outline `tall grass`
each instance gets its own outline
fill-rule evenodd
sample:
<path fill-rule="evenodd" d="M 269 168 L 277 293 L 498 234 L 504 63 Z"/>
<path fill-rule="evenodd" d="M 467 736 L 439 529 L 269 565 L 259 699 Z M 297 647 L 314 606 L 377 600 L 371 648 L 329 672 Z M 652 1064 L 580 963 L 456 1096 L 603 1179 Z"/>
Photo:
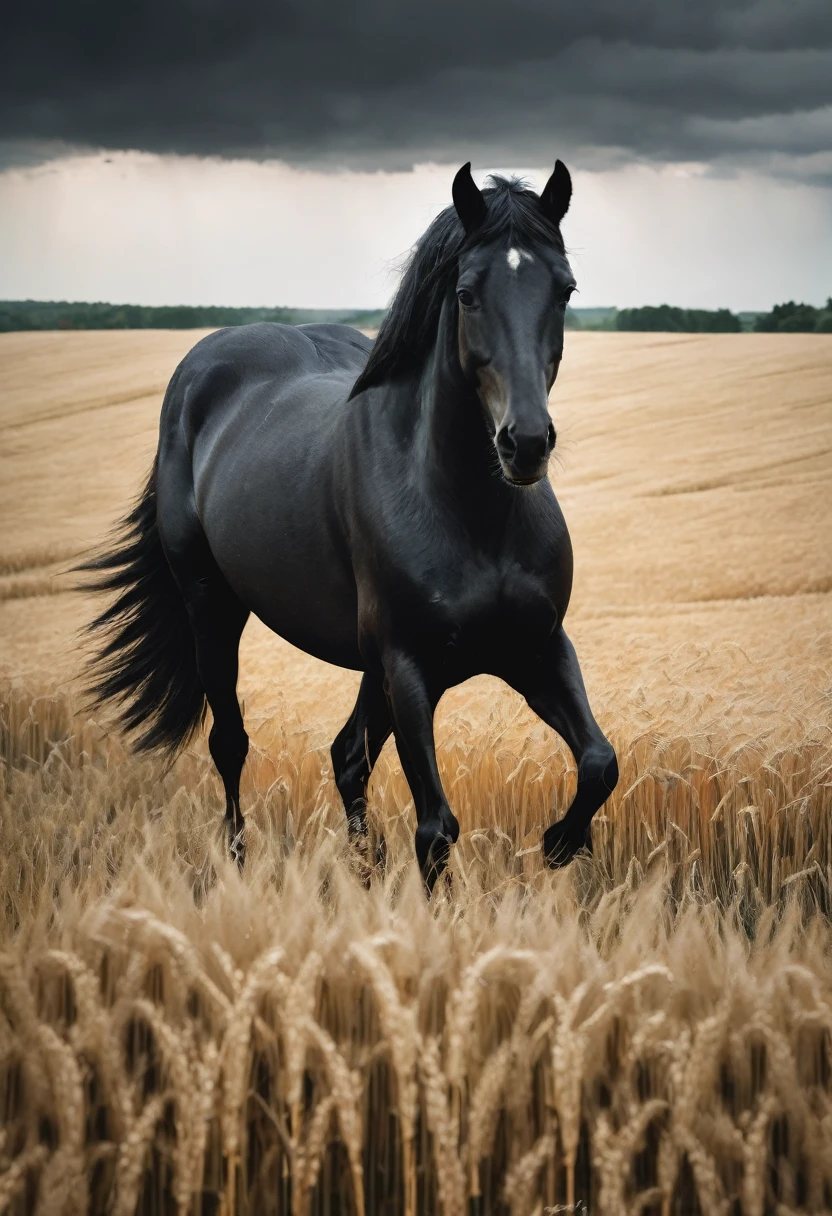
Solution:
<path fill-rule="evenodd" d="M 622 783 L 594 832 L 595 855 L 556 875 L 544 871 L 536 844 L 551 807 L 565 806 L 575 776 L 559 750 L 541 765 L 449 729 L 440 762 L 463 833 L 454 855 L 452 883 L 426 902 L 412 858 L 412 807 L 394 757 L 381 765 L 370 797 L 375 826 L 388 839 L 388 868 L 368 874 L 349 849 L 325 754 L 302 733 L 278 733 L 253 751 L 248 798 L 249 863 L 243 879 L 223 855 L 219 788 L 201 744 L 168 769 L 124 755 L 120 744 L 63 699 L 7 683 L 2 702 L 2 956 L 0 960 L 0 1209 L 12 1212 L 342 1213 L 529 1213 L 583 1203 L 591 1212 L 823 1212 L 832 1204 L 832 971 L 829 741 L 820 737 L 772 750 L 761 740 L 710 756 L 683 739 L 619 738 Z"/>

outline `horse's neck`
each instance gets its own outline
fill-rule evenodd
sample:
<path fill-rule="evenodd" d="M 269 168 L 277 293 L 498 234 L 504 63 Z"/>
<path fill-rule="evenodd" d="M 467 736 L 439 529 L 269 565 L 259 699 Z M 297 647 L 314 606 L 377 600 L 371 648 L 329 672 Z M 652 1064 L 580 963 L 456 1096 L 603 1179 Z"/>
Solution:
<path fill-rule="evenodd" d="M 512 491 L 504 483 L 499 473 L 496 454 L 477 392 L 463 376 L 458 360 L 454 310 L 445 308 L 441 317 L 436 341 L 418 383 L 419 411 L 416 448 L 428 482 L 433 484 L 453 510 L 466 517 L 473 526 L 493 527 L 496 520 L 508 511 L 512 502 Z"/>

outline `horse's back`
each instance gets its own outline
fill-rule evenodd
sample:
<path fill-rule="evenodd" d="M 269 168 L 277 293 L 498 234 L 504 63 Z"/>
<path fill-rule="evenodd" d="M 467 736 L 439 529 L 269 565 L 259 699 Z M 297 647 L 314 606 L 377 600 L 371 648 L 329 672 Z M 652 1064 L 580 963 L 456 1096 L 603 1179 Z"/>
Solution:
<path fill-rule="evenodd" d="M 265 322 L 214 331 L 196 344 L 181 361 L 170 382 L 162 411 L 160 430 L 160 456 L 184 443 L 197 475 L 206 451 L 213 452 L 218 444 L 232 447 L 253 442 L 253 432 L 267 425 L 273 438 L 278 428 L 286 440 L 292 432 L 326 429 L 330 405 L 346 400 L 351 385 L 365 364 L 373 342 L 355 329 L 340 325 L 294 326 Z"/>
<path fill-rule="evenodd" d="M 253 380 L 264 375 L 278 377 L 281 382 L 295 374 L 325 373 L 329 371 L 350 371 L 357 375 L 366 362 L 372 343 L 365 335 L 349 326 L 329 324 L 296 326 L 261 321 L 250 325 L 220 329 L 209 334 L 194 345 L 176 369 L 179 379 L 210 378 L 212 372 L 224 373 L 233 369 L 241 378 Z"/>
<path fill-rule="evenodd" d="M 353 327 L 340 324 L 311 324 L 297 327 L 297 330 L 312 342 L 322 363 L 329 363 L 333 368 L 338 367 L 359 371 L 364 367 L 373 344 L 372 339 Z"/>

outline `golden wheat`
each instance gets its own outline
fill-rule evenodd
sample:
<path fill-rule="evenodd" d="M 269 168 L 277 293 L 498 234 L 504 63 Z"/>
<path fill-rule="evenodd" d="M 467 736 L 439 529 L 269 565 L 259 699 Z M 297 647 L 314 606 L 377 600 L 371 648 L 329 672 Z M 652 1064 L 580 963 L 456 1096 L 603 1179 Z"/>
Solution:
<path fill-rule="evenodd" d="M 413 861 L 413 807 L 392 745 L 385 748 L 370 785 L 371 829 L 387 838 L 388 867 L 371 875 L 350 849 L 326 749 L 351 708 L 357 679 L 300 655 L 253 622 L 244 637 L 240 686 L 254 740 L 244 779 L 249 861 L 241 878 L 220 839 L 221 793 L 202 739 L 169 767 L 135 756 L 79 698 L 77 630 L 92 610 L 60 571 L 118 517 L 148 468 L 163 382 L 195 334 L 0 335 L 0 759 L 0 1213 L 163 1213 L 535 1213 L 585 1207 L 593 1213 L 827 1212 L 832 1206 L 832 616 L 830 340 L 816 337 L 571 335 L 554 405 L 566 454 L 554 475 L 575 542 L 578 569 L 570 623 L 599 719 L 618 749 L 622 782 L 594 825 L 594 855 L 555 875 L 542 867 L 540 830 L 569 803 L 576 775 L 566 748 L 507 690 L 485 677 L 447 694 L 436 717 L 440 770 L 463 833 L 453 853 L 453 883 L 426 902 Z"/>

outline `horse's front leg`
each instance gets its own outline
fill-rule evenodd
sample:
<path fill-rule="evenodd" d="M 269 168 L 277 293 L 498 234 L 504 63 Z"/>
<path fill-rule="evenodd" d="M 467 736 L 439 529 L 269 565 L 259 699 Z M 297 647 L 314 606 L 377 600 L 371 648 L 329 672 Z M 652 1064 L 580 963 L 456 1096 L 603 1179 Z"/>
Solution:
<path fill-rule="evenodd" d="M 414 799 L 418 823 L 415 839 L 416 855 L 429 893 L 446 866 L 450 848 L 459 836 L 459 825 L 451 810 L 441 784 L 436 757 L 433 724 L 434 710 L 442 691 L 431 684 L 424 668 L 414 657 L 400 650 L 393 650 L 384 655 L 385 689 L 390 707 L 396 743 L 403 769 Z"/>
<path fill-rule="evenodd" d="M 543 659 L 513 684 L 541 719 L 557 731 L 568 745 L 577 763 L 577 787 L 573 801 L 562 819 L 548 827 L 543 836 L 543 851 L 548 864 L 554 867 L 568 864 L 580 848 L 591 850 L 591 818 L 615 789 L 619 774 L 615 751 L 596 722 L 591 711 L 574 646 L 560 626 L 552 635 Z"/>
<path fill-rule="evenodd" d="M 367 837 L 366 793 L 371 771 L 392 729 L 390 711 L 381 678 L 375 674 L 364 673 L 355 706 L 349 719 L 332 744 L 331 756 L 336 784 L 344 803 L 350 837 Z"/>

